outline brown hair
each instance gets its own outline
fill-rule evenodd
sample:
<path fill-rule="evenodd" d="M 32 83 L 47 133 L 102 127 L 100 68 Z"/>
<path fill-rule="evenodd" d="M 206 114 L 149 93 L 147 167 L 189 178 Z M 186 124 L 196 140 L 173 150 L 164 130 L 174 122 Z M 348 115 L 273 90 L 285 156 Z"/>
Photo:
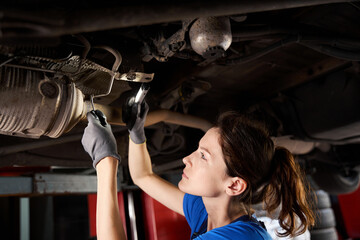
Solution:
<path fill-rule="evenodd" d="M 292 155 L 286 148 L 280 147 L 275 147 L 273 142 L 267 130 L 264 125 L 246 118 L 235 112 L 228 112 L 221 115 L 216 126 L 219 130 L 220 136 L 220 144 L 222 148 L 227 169 L 227 174 L 232 177 L 239 176 L 247 182 L 247 188 L 243 193 L 236 197 L 245 207 L 247 214 L 251 214 L 251 205 L 263 202 L 266 211 L 271 213 L 281 205 L 281 209 L 279 215 L 279 220 L 280 226 L 286 231 L 277 234 L 281 236 L 295 236 L 304 233 L 308 227 L 314 225 L 314 214 L 309 199 L 309 189 L 305 183 L 303 175 L 300 170 Z M 301 221 L 301 226 L 297 225 L 297 217 Z"/>

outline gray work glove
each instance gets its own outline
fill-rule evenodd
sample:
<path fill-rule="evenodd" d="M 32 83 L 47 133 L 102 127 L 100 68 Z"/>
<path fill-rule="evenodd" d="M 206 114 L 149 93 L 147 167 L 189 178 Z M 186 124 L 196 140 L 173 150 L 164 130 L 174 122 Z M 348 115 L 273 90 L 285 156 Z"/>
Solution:
<path fill-rule="evenodd" d="M 111 126 L 106 121 L 106 117 L 101 111 L 97 110 L 87 113 L 88 125 L 85 129 L 81 142 L 86 152 L 89 154 L 93 161 L 93 167 L 96 168 L 97 163 L 104 158 L 110 156 L 118 159 L 119 160 L 121 159 L 117 152 L 117 146 L 115 138 L 111 130 Z"/>
<path fill-rule="evenodd" d="M 135 122 L 131 129 L 129 131 L 131 140 L 136 144 L 141 144 L 145 142 L 146 140 L 144 128 L 144 124 L 145 122 L 146 116 L 149 110 L 149 107 L 145 100 L 142 104 L 134 104 L 133 108 L 135 108 L 136 118 Z"/>

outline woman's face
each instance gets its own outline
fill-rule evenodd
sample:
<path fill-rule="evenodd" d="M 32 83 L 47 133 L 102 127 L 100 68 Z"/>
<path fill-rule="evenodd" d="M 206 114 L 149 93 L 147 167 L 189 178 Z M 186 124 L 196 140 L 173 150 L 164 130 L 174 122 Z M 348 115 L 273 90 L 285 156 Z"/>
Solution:
<path fill-rule="evenodd" d="M 180 190 L 187 193 L 204 197 L 215 197 L 225 193 L 226 185 L 226 181 L 230 178 L 226 173 L 226 168 L 221 147 L 219 141 L 220 135 L 217 128 L 210 128 L 200 141 L 198 149 L 188 156 L 183 159 L 185 166 L 181 180 L 178 185 Z"/>

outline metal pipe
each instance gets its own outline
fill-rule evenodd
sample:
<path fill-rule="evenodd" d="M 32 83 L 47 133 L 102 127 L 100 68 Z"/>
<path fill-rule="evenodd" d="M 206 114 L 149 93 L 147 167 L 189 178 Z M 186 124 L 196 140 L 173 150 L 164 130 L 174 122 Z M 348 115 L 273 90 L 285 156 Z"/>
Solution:
<path fill-rule="evenodd" d="M 306 154 L 310 152 L 315 148 L 317 143 L 315 142 L 307 142 L 299 140 L 291 139 L 291 137 L 289 136 L 282 136 L 280 137 L 273 137 L 272 139 L 276 147 L 277 146 L 281 146 L 286 148 L 293 154 L 299 155 Z"/>
<path fill-rule="evenodd" d="M 153 125 L 160 122 L 164 122 L 200 129 L 205 132 L 213 126 L 210 122 L 199 117 L 184 114 L 162 109 L 149 112 L 146 119 L 145 126 Z M 26 143 L 10 146 L 6 146 L 0 147 L 0 156 L 46 147 L 80 140 L 82 138 L 82 134 L 75 134 L 73 135 L 65 136 L 55 139 L 51 139 Z M 279 146 L 283 146 L 289 149 L 294 154 L 306 154 L 315 148 L 316 143 L 312 142 L 306 142 L 298 140 L 293 140 L 285 136 L 286 137 L 273 138 L 274 143 Z M 115 125 L 125 126 L 122 120 L 122 109 L 99 104 L 95 104 L 95 108 L 103 112 L 107 116 L 107 120 L 110 124 Z M 92 109 L 90 101 L 85 101 L 83 111 L 79 119 L 86 122 L 86 114 Z"/>
<path fill-rule="evenodd" d="M 146 126 L 152 125 L 157 123 L 159 122 L 163 122 L 180 125 L 188 127 L 195 128 L 199 129 L 205 132 L 213 126 L 210 122 L 204 119 L 194 116 L 171 111 L 162 109 L 163 110 L 156 110 L 149 113 L 146 120 L 145 125 Z"/>
<path fill-rule="evenodd" d="M 186 114 L 179 113 L 170 111 L 171 110 L 160 109 L 162 110 L 156 110 L 148 113 L 147 118 L 146 116 L 145 126 L 149 126 L 161 122 L 165 122 L 184 126 L 194 128 L 200 129 L 205 132 L 213 126 L 210 122 L 202 118 Z M 115 125 L 126 126 L 122 119 L 122 109 L 114 107 L 98 104 L 95 103 L 95 108 L 103 112 L 107 118 L 107 120 L 110 124 Z M 91 111 L 92 107 L 90 101 L 84 101 L 84 109 L 83 114 L 81 118 L 84 122 L 86 119 L 86 113 Z"/>
<path fill-rule="evenodd" d="M 80 141 L 83 135 L 82 133 L 80 134 L 75 134 L 63 136 L 62 137 L 43 140 L 36 140 L 31 142 L 23 143 L 15 145 L 5 146 L 0 147 L 0 156 L 2 156 L 15 153 L 27 151 L 52 146 L 71 142 Z M 124 129 L 113 129 L 114 134 L 115 133 L 123 131 L 127 131 Z"/>
<path fill-rule="evenodd" d="M 272 52 L 278 49 L 286 46 L 293 43 L 297 43 L 314 50 L 333 57 L 350 61 L 360 61 L 360 54 L 356 52 L 358 51 L 342 49 L 324 45 L 325 44 L 319 44 L 316 42 L 327 42 L 335 44 L 344 47 L 344 43 L 343 45 L 340 44 L 345 42 L 352 45 L 352 49 L 356 49 L 358 44 L 356 40 L 350 39 L 326 36 L 324 37 L 320 36 L 304 35 L 298 34 L 279 41 L 253 54 L 247 56 L 229 59 L 225 60 L 226 65 L 244 64 L 254 60 Z M 234 42 L 241 40 L 237 38 L 233 39 Z"/>
<path fill-rule="evenodd" d="M 304 46 L 308 47 L 314 50 L 327 55 L 341 59 L 349 61 L 360 61 L 360 53 L 357 52 L 359 51 L 353 51 L 345 50 L 334 47 L 324 45 L 320 44 L 316 44 L 308 43 L 301 42 L 300 44 Z"/>
<path fill-rule="evenodd" d="M 110 82 L 108 89 L 106 93 L 93 96 L 94 98 L 103 97 L 109 95 L 110 93 L 111 92 L 115 77 L 115 73 L 116 73 L 122 62 L 122 57 L 119 51 L 117 51 L 117 50 L 107 46 L 97 46 L 93 48 L 101 48 L 107 51 L 112 54 L 115 58 L 115 60 L 113 64 L 112 71 L 114 74 L 112 74 Z"/>
<path fill-rule="evenodd" d="M 163 109 L 149 112 L 146 118 L 145 126 L 149 126 L 161 122 L 163 122 L 180 125 L 188 127 L 200 129 L 205 132 L 213 126 L 210 122 L 202 118 L 186 114 L 178 113 Z M 8 155 L 9 154 L 41 148 L 80 140 L 82 138 L 82 134 L 75 134 L 73 135 L 65 136 L 55 139 L 42 140 L 10 146 L 6 146 L 0 147 L 0 156 Z M 304 154 L 310 152 L 315 146 L 315 142 L 306 142 L 297 140 L 293 140 L 288 137 L 282 137 L 273 139 L 276 145 L 283 146 L 289 149 L 294 154 Z M 125 126 L 122 120 L 122 109 L 94 103 L 95 108 L 103 112 L 107 118 L 108 122 L 113 125 Z M 78 119 L 82 121 L 86 121 L 86 115 L 92 108 L 90 101 L 85 101 L 82 113 Z"/>
<path fill-rule="evenodd" d="M 58 138 L 55 139 L 41 140 L 25 143 L 15 145 L 5 146 L 0 147 L 0 156 L 2 156 L 14 153 L 31 150 L 46 147 L 69 142 L 77 141 L 81 139 L 82 135 L 83 134 L 75 134 L 73 135 L 65 136 Z"/>
<path fill-rule="evenodd" d="M 146 119 L 145 126 L 149 126 L 161 122 L 165 122 L 200 129 L 206 132 L 213 125 L 209 122 L 201 118 L 185 114 L 174 112 L 167 110 L 154 110 L 156 111 L 149 112 Z M 79 134 L 75 134 L 53 139 L 41 140 L 25 143 L 15 145 L 5 146 L 0 147 L 0 156 L 41 148 L 48 147 L 60 144 L 77 141 L 81 140 L 83 133 Z M 107 120 L 111 125 L 125 126 L 122 120 L 122 109 L 99 104 L 94 104 L 95 108 L 103 112 L 107 118 Z M 88 100 L 84 104 L 84 108 L 80 117 L 81 121 L 86 121 L 86 113 L 92 109 L 91 104 Z"/>
<path fill-rule="evenodd" d="M 185 114 L 174 112 L 167 110 L 154 110 L 156 111 L 149 112 L 146 119 L 145 126 L 149 126 L 160 122 L 164 122 L 181 125 L 189 127 L 201 129 L 205 132 L 213 125 L 211 123 L 201 118 Z M 61 144 L 71 142 L 78 141 L 82 138 L 82 134 L 75 134 L 73 135 L 63 136 L 59 138 L 52 139 L 42 140 L 14 145 L 8 146 L 4 146 L 0 147 L 0 156 L 8 155 L 9 154 L 31 150 Z M 107 118 L 107 120 L 111 125 L 125 126 L 122 120 L 122 109 L 99 104 L 94 104 L 95 108 L 103 112 Z M 86 114 L 92 109 L 91 104 L 88 100 L 84 104 L 84 108 L 82 114 L 79 119 L 86 122 Z"/>
<path fill-rule="evenodd" d="M 28 18 L 36 18 L 39 22 L 48 23 L 48 19 L 50 14 L 55 25 L 50 26 L 44 33 L 47 36 L 60 36 L 66 34 L 73 34 L 81 32 L 88 32 L 144 25 L 148 25 L 174 21 L 178 21 L 189 18 L 193 18 L 215 16 L 223 16 L 286 9 L 336 3 L 353 2 L 349 0 L 295 0 L 289 1 L 267 0 L 248 0 L 244 1 L 232 0 L 224 0 L 222 1 L 212 0 L 210 1 L 170 1 L 157 3 L 153 2 L 138 6 L 129 4 L 125 6 L 113 6 L 101 9 L 97 6 L 92 9 L 89 8 L 76 11 L 54 11 L 47 9 L 31 14 L 27 10 L 19 11 L 3 11 L 6 19 L 7 16 L 13 17 L 20 16 L 19 19 L 24 19 L 24 15 Z M 38 31 L 37 38 L 43 33 Z M 26 32 L 22 34 L 26 37 Z M 44 18 L 38 17 L 43 15 Z"/>
<path fill-rule="evenodd" d="M 286 39 L 282 40 L 279 41 L 255 53 L 244 57 L 229 59 L 225 61 L 226 65 L 230 65 L 243 64 L 247 63 L 263 56 L 270 53 L 271 52 L 275 51 L 275 50 L 285 46 L 299 41 L 299 36 L 293 36 L 295 37 L 290 37 Z"/>
<path fill-rule="evenodd" d="M 238 29 L 232 29 L 232 34 L 233 38 L 240 38 L 247 37 L 245 38 L 254 37 L 261 37 L 269 35 L 288 34 L 297 34 L 301 31 L 298 29 L 291 28 L 272 26 L 263 26 L 259 27 L 242 27 Z"/>

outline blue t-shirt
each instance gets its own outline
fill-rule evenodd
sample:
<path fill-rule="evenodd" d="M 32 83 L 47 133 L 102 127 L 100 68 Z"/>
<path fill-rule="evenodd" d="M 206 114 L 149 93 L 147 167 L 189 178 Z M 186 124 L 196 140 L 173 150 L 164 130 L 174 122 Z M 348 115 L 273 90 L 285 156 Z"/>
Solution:
<path fill-rule="evenodd" d="M 217 228 L 211 230 L 200 235 L 192 239 L 201 240 L 244 240 L 271 240 L 270 236 L 264 228 L 260 226 L 259 222 L 255 220 L 251 220 L 247 217 L 241 217 L 236 221 L 224 226 Z M 201 232 L 202 227 L 205 227 L 204 223 L 207 219 L 208 215 L 201 197 L 188 194 L 185 194 L 183 202 L 183 208 L 186 219 L 191 229 L 191 235 L 193 236 L 194 232 L 196 233 Z"/>

